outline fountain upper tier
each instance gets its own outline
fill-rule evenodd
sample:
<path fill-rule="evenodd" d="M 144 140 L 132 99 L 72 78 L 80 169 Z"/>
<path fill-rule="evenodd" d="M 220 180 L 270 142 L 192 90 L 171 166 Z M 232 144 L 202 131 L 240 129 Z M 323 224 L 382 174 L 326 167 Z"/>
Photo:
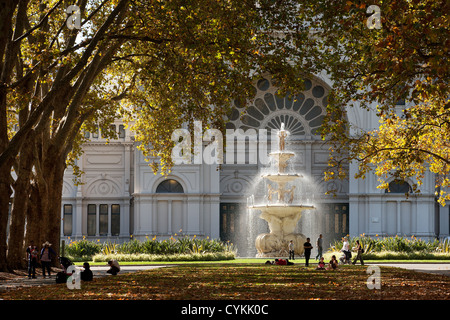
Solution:
<path fill-rule="evenodd" d="M 277 171 L 280 173 L 284 173 L 286 169 L 288 160 L 294 156 L 295 156 L 295 152 L 280 151 L 276 151 L 278 152 L 272 152 L 268 155 L 276 161 Z"/>

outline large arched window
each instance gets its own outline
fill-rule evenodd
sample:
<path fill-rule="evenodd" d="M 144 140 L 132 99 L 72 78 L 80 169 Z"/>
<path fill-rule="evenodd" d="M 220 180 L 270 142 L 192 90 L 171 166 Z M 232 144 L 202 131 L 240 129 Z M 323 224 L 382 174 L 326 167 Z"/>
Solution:
<path fill-rule="evenodd" d="M 177 181 L 173 179 L 169 179 L 162 181 L 158 186 L 155 193 L 184 193 L 184 191 L 182 185 Z"/>
<path fill-rule="evenodd" d="M 385 193 L 400 193 L 404 194 L 408 193 L 412 193 L 412 189 L 410 185 L 406 182 L 405 181 L 397 179 L 390 182 L 389 185 L 388 189 L 385 190 Z"/>

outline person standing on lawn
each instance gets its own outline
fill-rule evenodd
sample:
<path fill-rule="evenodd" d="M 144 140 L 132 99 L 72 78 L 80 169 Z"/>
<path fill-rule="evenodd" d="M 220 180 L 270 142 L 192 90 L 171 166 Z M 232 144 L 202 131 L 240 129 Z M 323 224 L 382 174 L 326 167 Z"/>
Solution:
<path fill-rule="evenodd" d="M 294 255 L 294 247 L 293 240 L 290 240 L 289 247 L 289 259 L 295 260 Z"/>
<path fill-rule="evenodd" d="M 305 266 L 308 267 L 309 265 L 309 261 L 311 253 L 311 249 L 313 248 L 310 242 L 310 238 L 307 238 L 306 242 L 304 244 L 304 248 L 305 262 Z"/>
<path fill-rule="evenodd" d="M 349 243 L 347 237 L 344 237 L 343 240 L 343 245 L 341 250 L 344 254 L 344 256 L 340 257 L 340 259 L 343 264 L 346 263 L 350 264 L 352 255 L 349 247 Z"/>
<path fill-rule="evenodd" d="M 56 255 L 55 251 L 51 248 L 51 245 L 47 240 L 43 245 L 40 255 L 41 265 L 42 263 L 43 278 L 47 277 L 46 276 L 45 271 L 46 269 L 49 277 L 51 276 L 51 261 L 52 257 Z"/>
<path fill-rule="evenodd" d="M 26 249 L 28 265 L 28 278 L 31 279 L 31 278 L 36 279 L 36 268 L 39 254 L 37 246 L 35 246 L 33 241 L 30 241 L 30 245 Z"/>
<path fill-rule="evenodd" d="M 316 242 L 317 248 L 318 250 L 318 254 L 316 256 L 316 260 L 320 259 L 322 258 L 323 248 L 323 243 L 322 234 L 320 234 Z"/>

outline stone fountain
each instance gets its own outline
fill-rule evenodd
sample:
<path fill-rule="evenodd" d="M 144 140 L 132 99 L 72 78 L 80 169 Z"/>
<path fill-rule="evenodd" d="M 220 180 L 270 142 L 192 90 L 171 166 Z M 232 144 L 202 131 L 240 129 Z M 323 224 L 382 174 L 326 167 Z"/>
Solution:
<path fill-rule="evenodd" d="M 262 257 L 276 257 L 288 255 L 288 244 L 292 239 L 294 244 L 294 251 L 296 255 L 302 255 L 304 250 L 303 245 L 306 241 L 306 237 L 300 233 L 295 233 L 295 229 L 303 211 L 315 208 L 311 205 L 294 204 L 294 195 L 295 185 L 287 186 L 292 182 L 302 177 L 300 174 L 286 172 L 289 159 L 296 155 L 293 152 L 285 151 L 285 141 L 289 134 L 284 128 L 284 122 L 278 132 L 279 142 L 279 151 L 269 153 L 269 155 L 275 162 L 275 169 L 273 173 L 263 174 L 262 177 L 277 185 L 277 188 L 268 182 L 267 189 L 266 203 L 262 204 L 247 206 L 251 210 L 257 210 L 261 212 L 260 217 L 268 222 L 270 233 L 259 234 L 256 238 L 255 245 L 258 252 L 257 256 Z"/>

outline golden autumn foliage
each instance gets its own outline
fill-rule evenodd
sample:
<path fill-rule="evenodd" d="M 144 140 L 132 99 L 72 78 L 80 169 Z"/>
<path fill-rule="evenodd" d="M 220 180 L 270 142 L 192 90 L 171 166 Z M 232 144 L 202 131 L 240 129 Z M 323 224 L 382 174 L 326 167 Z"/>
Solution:
<path fill-rule="evenodd" d="M 320 59 L 333 82 L 333 89 L 329 98 L 328 115 L 322 128 L 323 138 L 334 144 L 327 178 L 348 177 L 344 164 L 353 161 L 360 165 L 356 177 L 365 177 L 366 172 L 373 171 L 380 179 L 380 188 L 387 188 L 387 179 L 392 176 L 399 179 L 412 179 L 415 183 L 415 191 L 419 190 L 425 171 L 429 170 L 436 175 L 436 193 L 442 206 L 450 197 L 448 193 L 450 164 L 449 50 L 450 46 L 449 15 L 450 10 L 448 1 L 418 0 L 409 1 L 403 0 L 382 2 L 350 1 L 305 1 L 303 15 L 310 18 L 310 26 L 316 30 L 316 45 L 323 49 Z M 374 130 L 355 127 L 348 119 L 347 112 L 351 108 L 361 108 L 376 114 L 380 120 L 380 127 Z M 380 11 L 380 29 L 369 29 L 366 24 L 370 16 L 367 12 L 367 5 L 377 5 Z"/>
<path fill-rule="evenodd" d="M 63 174 L 67 166 L 75 166 L 75 174 L 83 174 L 75 165 L 85 139 L 83 132 L 100 130 L 102 135 L 111 138 L 117 134 L 110 129 L 110 122 L 121 116 L 130 120 L 136 133 L 136 140 L 156 171 L 159 165 L 151 159 L 158 155 L 163 172 L 170 170 L 171 133 L 183 124 L 198 120 L 209 126 L 221 128 L 234 100 L 243 101 L 251 96 L 253 80 L 263 73 L 277 74 L 280 84 L 289 83 L 294 87 L 300 88 L 304 78 L 297 75 L 313 73 L 313 65 L 290 64 L 310 55 L 308 50 L 301 50 L 291 45 L 292 35 L 280 36 L 284 30 L 294 28 L 297 23 L 297 2 L 205 0 L 192 1 L 176 0 L 171 1 L 89 0 L 78 1 L 80 27 L 72 28 L 66 23 L 73 20 L 66 12 L 70 2 L 59 0 L 47 0 L 39 2 L 0 0 L 0 25 L 0 270 L 20 266 L 24 234 L 27 242 L 33 238 L 38 244 L 48 239 L 58 250 Z M 11 226 L 7 243 L 8 212 L 11 201 Z M 41 225 L 46 225 L 45 232 L 39 232 Z"/>

